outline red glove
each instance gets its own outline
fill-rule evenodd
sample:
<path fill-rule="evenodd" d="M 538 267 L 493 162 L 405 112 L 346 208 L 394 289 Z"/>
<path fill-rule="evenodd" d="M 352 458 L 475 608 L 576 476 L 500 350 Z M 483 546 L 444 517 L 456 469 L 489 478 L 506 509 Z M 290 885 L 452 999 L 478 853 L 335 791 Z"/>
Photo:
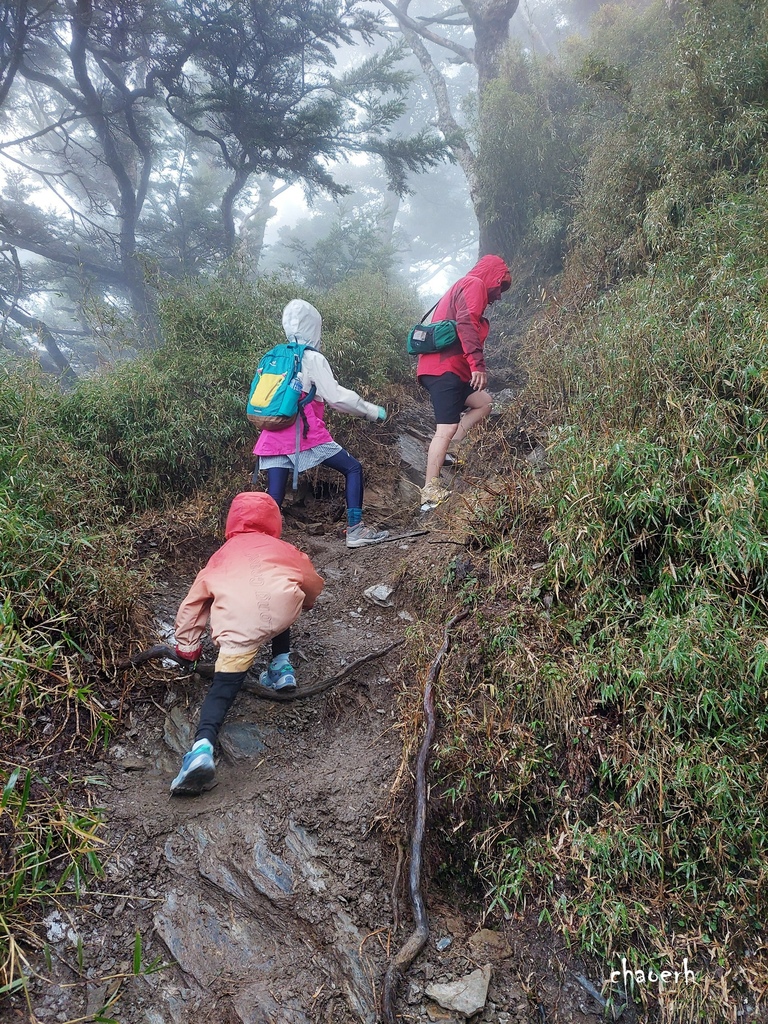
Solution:
<path fill-rule="evenodd" d="M 196 662 L 201 657 L 203 648 L 201 643 L 199 646 L 192 651 L 182 651 L 178 645 L 176 645 L 175 649 L 176 655 L 185 661 Z"/>

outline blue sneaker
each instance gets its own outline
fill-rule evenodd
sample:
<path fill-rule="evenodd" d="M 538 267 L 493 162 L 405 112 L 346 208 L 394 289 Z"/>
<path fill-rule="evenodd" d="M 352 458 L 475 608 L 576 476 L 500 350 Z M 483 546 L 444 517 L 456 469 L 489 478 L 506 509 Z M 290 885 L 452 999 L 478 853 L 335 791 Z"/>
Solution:
<path fill-rule="evenodd" d="M 207 740 L 203 739 L 197 741 L 189 752 L 184 755 L 181 770 L 171 784 L 170 789 L 171 795 L 199 795 L 213 786 L 215 775 L 215 764 L 213 756 L 213 745 Z"/>
<path fill-rule="evenodd" d="M 297 684 L 293 668 L 287 655 L 281 655 L 273 659 L 267 670 L 261 673 L 259 680 L 261 686 L 271 689 L 277 692 L 288 693 L 297 690 Z"/>

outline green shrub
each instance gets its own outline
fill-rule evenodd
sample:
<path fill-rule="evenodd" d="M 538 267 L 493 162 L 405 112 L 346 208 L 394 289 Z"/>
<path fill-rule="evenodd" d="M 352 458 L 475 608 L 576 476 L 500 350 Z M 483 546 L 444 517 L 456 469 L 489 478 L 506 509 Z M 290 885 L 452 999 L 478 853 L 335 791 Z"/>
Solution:
<path fill-rule="evenodd" d="M 479 195 L 484 223 L 501 222 L 513 248 L 509 255 L 520 253 L 535 263 L 540 273 L 559 268 L 564 254 L 567 228 L 572 215 L 568 201 L 573 191 L 571 178 L 585 161 L 580 153 L 585 128 L 578 114 L 583 98 L 578 84 L 559 60 L 538 58 L 519 47 L 510 47 L 499 76 L 484 92 L 481 121 L 478 126 L 479 147 L 478 160 Z"/>
<path fill-rule="evenodd" d="M 736 0 L 694 1 L 676 8 L 656 2 L 644 12 L 607 7 L 576 73 L 591 95 L 594 128 L 573 223 L 569 273 L 582 281 L 609 282 L 623 271 L 641 271 L 646 260 L 679 244 L 679 233 L 703 205 L 733 193 L 734 177 L 743 176 L 746 189 L 759 173 L 768 136 L 768 30 L 763 3 Z"/>
<path fill-rule="evenodd" d="M 306 298 L 318 307 L 323 317 L 323 348 L 339 380 L 349 388 L 380 391 L 412 376 L 404 345 L 411 297 L 365 277 L 328 295 L 297 294 L 291 286 L 270 279 L 253 286 L 226 275 L 212 283 L 190 283 L 165 297 L 161 310 L 166 343 L 160 349 L 82 383 L 59 405 L 56 424 L 80 451 L 96 454 L 112 469 L 109 491 L 115 504 L 133 510 L 189 494 L 222 473 L 231 474 L 248 462 L 255 435 L 244 414 L 247 392 L 260 356 L 271 346 L 285 340 L 281 319 L 283 306 L 293 297 Z"/>
<path fill-rule="evenodd" d="M 484 220 L 502 225 L 521 270 L 531 262 L 543 270 L 558 271 L 565 253 L 565 298 L 602 288 L 627 273 L 642 272 L 648 260 L 677 247 L 680 232 L 701 207 L 732 193 L 734 177 L 744 177 L 744 188 L 750 188 L 761 172 L 768 133 L 768 23 L 760 0 L 694 0 L 679 4 L 640 2 L 604 5 L 594 18 L 589 38 L 568 40 L 557 55 L 544 58 L 511 47 L 497 79 L 487 89 L 477 130 L 479 194 Z"/>
<path fill-rule="evenodd" d="M 346 386 L 380 396 L 395 384 L 402 384 L 413 379 L 413 363 L 406 353 L 405 339 L 409 328 L 421 315 L 419 300 L 413 293 L 396 285 L 391 285 L 371 275 L 360 275 L 335 288 L 325 297 L 308 297 L 323 314 L 323 350 L 340 381 Z"/>
<path fill-rule="evenodd" d="M 487 622 L 476 642 L 480 654 L 455 677 L 441 713 L 448 721 L 470 692 L 475 704 L 439 751 L 439 780 L 457 802 L 456 831 L 442 835 L 447 846 L 474 841 L 475 871 L 492 902 L 512 910 L 530 901 L 576 945 L 606 963 L 623 954 L 665 967 L 687 955 L 698 974 L 722 970 L 755 999 L 766 959 L 749 960 L 763 940 L 765 898 L 768 891 L 768 706 L 765 677 L 768 660 L 768 406 L 766 348 L 768 325 L 768 190 L 761 179 L 747 191 L 735 191 L 680 227 L 676 245 L 643 276 L 628 280 L 597 300 L 553 317 L 526 342 L 530 381 L 521 405 L 542 410 L 549 472 L 537 476 L 513 463 L 469 523 L 474 545 L 487 549 L 493 574 L 485 603 L 475 595 Z M 702 984 L 661 999 L 663 1020 L 730 1020 L 735 994 Z M 533 572 L 524 558 L 545 522 L 543 565 Z"/>
<path fill-rule="evenodd" d="M 39 944 L 32 926 L 42 911 L 66 895 L 79 896 L 89 875 L 103 876 L 103 870 L 98 853 L 103 840 L 99 834 L 102 823 L 101 814 L 93 809 L 78 809 L 61 786 L 52 787 L 48 781 L 21 767 L 16 767 L 12 771 L 0 773 L 0 836 L 3 841 L 0 853 L 2 880 L 0 887 L 0 995 L 24 989 L 27 979 L 23 945 Z"/>

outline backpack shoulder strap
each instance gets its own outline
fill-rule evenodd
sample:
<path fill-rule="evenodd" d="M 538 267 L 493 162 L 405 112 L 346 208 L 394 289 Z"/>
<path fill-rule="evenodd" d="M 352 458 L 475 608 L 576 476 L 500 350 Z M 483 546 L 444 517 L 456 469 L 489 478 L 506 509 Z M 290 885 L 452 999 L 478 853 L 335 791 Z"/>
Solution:
<path fill-rule="evenodd" d="M 304 410 L 305 406 L 314 400 L 316 393 L 316 385 L 313 383 L 306 394 L 299 400 L 299 409 L 304 425 L 304 436 L 306 436 L 308 429 L 308 423 Z M 311 345 L 298 341 L 298 336 L 294 335 L 289 341 L 289 344 L 295 345 L 297 349 L 295 367 L 296 375 L 300 372 L 303 355 L 305 350 L 309 348 L 313 350 Z"/>
<path fill-rule="evenodd" d="M 440 299 L 421 317 L 420 323 L 425 323 L 426 319 L 433 313 L 439 303 Z"/>

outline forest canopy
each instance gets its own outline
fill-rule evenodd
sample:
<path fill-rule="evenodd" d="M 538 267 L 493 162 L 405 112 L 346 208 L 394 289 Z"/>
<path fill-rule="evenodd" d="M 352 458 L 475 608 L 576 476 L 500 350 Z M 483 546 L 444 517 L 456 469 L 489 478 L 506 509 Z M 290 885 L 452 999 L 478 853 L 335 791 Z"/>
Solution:
<path fill-rule="evenodd" d="M 0 169 L 4 185 L 0 205 L 0 339 L 7 352 L 38 357 L 44 368 L 71 380 L 76 372 L 158 341 L 157 298 L 163 281 L 211 275 L 226 259 L 239 259 L 248 274 L 286 271 L 309 284 L 338 282 L 361 266 L 391 278 L 409 267 L 423 287 L 444 270 L 457 273 L 473 262 L 477 248 L 523 259 L 531 235 L 511 213 L 531 206 L 527 218 L 556 264 L 562 254 L 563 218 L 555 200 L 568 204 L 559 134 L 548 148 L 504 136 L 510 110 L 494 107 L 505 95 L 510 37 L 527 60 L 554 66 L 566 41 L 584 35 L 599 0 L 542 0 L 537 4 L 468 2 L 452 7 L 444 0 L 258 0 L 235 0 L 225 5 L 159 0 L 96 5 L 20 0 L 0 11 Z M 265 245 L 265 231 L 277 212 L 300 189 L 311 206 L 307 217 L 284 229 L 277 244 Z M 524 167 L 551 179 L 549 208 L 538 217 L 536 185 L 508 177 Z M 499 175 L 495 160 L 504 152 L 505 172 Z"/>
<path fill-rule="evenodd" d="M 249 216 L 259 220 L 258 181 L 264 177 L 302 185 L 307 194 L 344 195 L 348 190 L 329 171 L 331 161 L 368 153 L 380 161 L 392 191 L 403 193 L 409 174 L 433 165 L 445 156 L 443 139 L 429 127 L 403 135 L 391 130 L 402 114 L 410 75 L 399 65 L 401 50 L 397 45 L 357 52 L 355 61 L 339 69 L 338 50 L 381 38 L 381 19 L 361 3 L 330 0 L 234 0 L 226 5 L 162 0 L 96 5 L 86 0 L 75 4 L 26 1 L 5 7 L 0 24 L 0 154 L 5 180 L 0 215 L 0 306 L 6 347 L 19 352 L 30 333 L 43 341 L 54 364 L 66 373 L 69 362 L 53 334 L 79 345 L 79 359 L 87 361 L 87 340 L 95 333 L 115 333 L 135 320 L 134 343 L 151 340 L 158 333 L 152 285 L 162 278 L 206 274 L 235 253 L 238 226 Z"/>

